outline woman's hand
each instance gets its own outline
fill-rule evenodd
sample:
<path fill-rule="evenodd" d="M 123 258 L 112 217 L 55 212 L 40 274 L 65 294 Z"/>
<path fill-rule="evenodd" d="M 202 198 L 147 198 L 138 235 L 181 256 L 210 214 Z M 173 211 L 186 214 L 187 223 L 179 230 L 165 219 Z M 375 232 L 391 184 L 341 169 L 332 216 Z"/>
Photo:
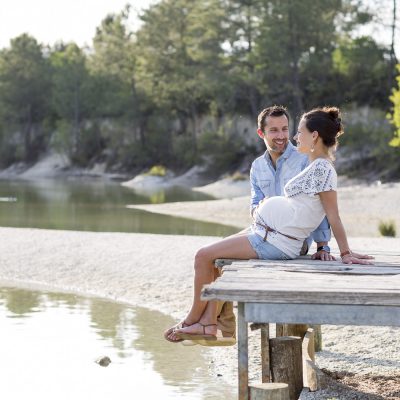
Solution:
<path fill-rule="evenodd" d="M 369 265 L 373 264 L 373 262 L 368 260 L 374 259 L 374 257 L 369 255 L 366 255 L 352 252 L 343 256 L 342 257 L 342 262 L 346 264 L 358 264 Z"/>

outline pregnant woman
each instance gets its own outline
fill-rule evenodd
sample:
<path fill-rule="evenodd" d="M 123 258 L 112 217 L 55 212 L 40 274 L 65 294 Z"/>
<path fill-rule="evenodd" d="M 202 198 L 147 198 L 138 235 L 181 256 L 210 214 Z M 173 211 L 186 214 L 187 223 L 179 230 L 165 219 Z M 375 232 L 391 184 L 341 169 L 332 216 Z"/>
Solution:
<path fill-rule="evenodd" d="M 337 144 L 337 138 L 344 132 L 339 111 L 336 107 L 325 107 L 311 110 L 302 116 L 295 139 L 297 143 L 297 151 L 307 154 L 310 160 L 310 165 L 285 185 L 285 196 L 278 196 L 266 199 L 261 202 L 253 214 L 254 222 L 249 233 L 224 239 L 200 249 L 195 255 L 194 268 L 194 295 L 191 309 L 181 322 L 165 331 L 164 336 L 168 341 L 177 342 L 184 340 L 217 340 L 217 302 L 213 301 L 207 302 L 200 299 L 202 287 L 215 279 L 214 260 L 218 258 L 251 259 L 269 259 L 284 260 L 296 258 L 299 254 L 304 240 L 316 229 L 326 215 L 330 224 L 340 250 L 342 262 L 348 264 L 370 264 L 373 257 L 352 252 L 348 244 L 346 234 L 339 215 L 337 200 L 337 175 L 332 162 L 334 150 Z"/>

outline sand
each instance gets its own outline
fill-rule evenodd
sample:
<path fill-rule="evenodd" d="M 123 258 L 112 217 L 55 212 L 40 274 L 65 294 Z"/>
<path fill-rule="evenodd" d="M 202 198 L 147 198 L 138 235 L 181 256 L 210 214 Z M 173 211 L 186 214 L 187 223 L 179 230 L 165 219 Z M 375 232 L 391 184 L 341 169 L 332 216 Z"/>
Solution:
<path fill-rule="evenodd" d="M 178 319 L 183 317 L 191 302 L 192 290 L 192 260 L 197 248 L 219 239 L 214 237 L 112 233 L 100 233 L 9 228 L 0 228 L 0 285 L 7 285 L 70 292 L 88 295 L 94 295 L 159 310 Z M 304 393 L 301 399 L 391 399 L 400 398 L 400 332 L 399 328 L 381 327 L 323 326 L 323 336 L 324 350 L 316 356 L 319 367 L 335 372 L 350 385 L 360 384 L 357 392 L 331 382 L 328 389 L 314 394 Z M 378 238 L 376 222 L 382 215 L 396 220 L 399 228 L 400 185 L 363 186 L 343 189 L 340 193 L 341 206 L 344 222 L 353 221 L 349 227 L 352 236 L 360 236 L 360 232 L 367 232 L 368 237 L 349 237 L 352 249 L 365 252 L 369 249 L 400 251 L 400 238 Z M 248 196 L 232 199 L 226 199 L 209 202 L 184 203 L 154 206 L 153 211 L 161 212 L 212 221 L 230 221 L 229 225 L 240 227 L 247 226 Z M 237 350 L 236 346 L 229 348 L 209 349 L 211 372 L 231 383 L 236 380 Z M 251 358 L 250 380 L 258 380 L 260 376 L 257 332 L 252 332 L 250 336 Z M 386 392 L 379 384 L 393 378 Z M 367 392 L 384 393 L 384 397 L 374 397 Z M 336 242 L 332 241 L 333 252 L 337 254 Z M 178 346 L 167 342 L 165 346 Z"/>

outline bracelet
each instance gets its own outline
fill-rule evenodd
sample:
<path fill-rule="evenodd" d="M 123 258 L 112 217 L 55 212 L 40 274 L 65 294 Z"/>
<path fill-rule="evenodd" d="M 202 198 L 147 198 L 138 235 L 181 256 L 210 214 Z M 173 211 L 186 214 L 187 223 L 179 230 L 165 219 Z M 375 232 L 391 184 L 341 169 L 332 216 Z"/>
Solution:
<path fill-rule="evenodd" d="M 340 254 L 341 259 L 342 258 L 347 255 L 351 255 L 352 254 L 350 250 L 347 250 L 343 252 Z"/>

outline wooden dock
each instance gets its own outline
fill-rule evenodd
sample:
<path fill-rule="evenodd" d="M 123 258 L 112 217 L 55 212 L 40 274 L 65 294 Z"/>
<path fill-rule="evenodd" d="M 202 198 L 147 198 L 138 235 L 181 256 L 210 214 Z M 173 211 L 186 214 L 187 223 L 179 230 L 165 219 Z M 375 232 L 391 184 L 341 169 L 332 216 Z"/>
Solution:
<path fill-rule="evenodd" d="M 368 252 L 375 256 L 375 264 L 366 266 L 356 265 L 345 265 L 338 261 L 330 262 L 313 261 L 308 257 L 287 261 L 263 260 L 217 260 L 217 264 L 223 267 L 223 275 L 213 283 L 204 287 L 202 294 L 203 300 L 221 300 L 238 302 L 238 344 L 239 376 L 239 400 L 249 400 L 248 375 L 248 351 L 247 324 L 251 322 L 262 324 L 274 323 L 297 324 L 340 324 L 378 326 L 400 326 L 400 252 Z"/>

